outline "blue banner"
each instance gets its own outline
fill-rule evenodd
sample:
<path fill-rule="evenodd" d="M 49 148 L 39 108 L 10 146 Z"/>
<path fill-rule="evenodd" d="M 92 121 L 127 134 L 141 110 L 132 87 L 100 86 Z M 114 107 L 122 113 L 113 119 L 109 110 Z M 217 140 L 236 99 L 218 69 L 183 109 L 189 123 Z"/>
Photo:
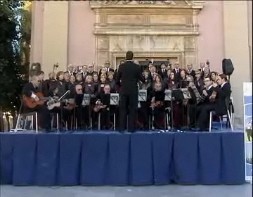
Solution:
<path fill-rule="evenodd" d="M 244 109 L 244 123 L 245 141 L 245 152 L 246 170 L 245 175 L 246 175 L 245 179 L 252 182 L 252 82 L 245 82 L 243 85 L 243 91 Z"/>

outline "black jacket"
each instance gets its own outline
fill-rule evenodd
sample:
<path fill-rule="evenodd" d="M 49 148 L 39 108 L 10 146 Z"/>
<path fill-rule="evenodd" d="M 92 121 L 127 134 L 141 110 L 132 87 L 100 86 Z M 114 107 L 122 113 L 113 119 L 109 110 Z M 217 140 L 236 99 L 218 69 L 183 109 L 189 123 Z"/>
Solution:
<path fill-rule="evenodd" d="M 30 81 L 29 83 L 25 84 L 22 91 L 22 94 L 28 97 L 31 97 L 32 93 L 37 93 L 38 91 L 38 89 L 34 87 L 32 83 Z"/>
<path fill-rule="evenodd" d="M 229 101 L 231 93 L 231 87 L 229 83 L 225 83 L 223 87 L 217 88 L 218 92 L 217 93 L 217 97 L 216 101 L 215 110 L 218 115 L 223 115 L 227 113 L 226 102 L 226 100 Z"/>
<path fill-rule="evenodd" d="M 131 94 L 138 93 L 138 89 L 137 84 L 139 80 L 143 82 L 144 82 L 143 75 L 142 77 L 141 67 L 131 61 L 126 61 L 126 62 L 120 65 L 119 66 L 117 75 L 116 82 L 120 87 L 120 93 L 125 94 Z"/>

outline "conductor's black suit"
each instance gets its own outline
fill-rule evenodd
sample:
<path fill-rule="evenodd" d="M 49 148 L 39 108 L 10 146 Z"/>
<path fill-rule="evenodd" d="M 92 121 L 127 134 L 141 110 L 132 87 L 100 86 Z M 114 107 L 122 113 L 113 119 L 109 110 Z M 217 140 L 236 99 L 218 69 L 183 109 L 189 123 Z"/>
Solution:
<path fill-rule="evenodd" d="M 128 131 L 130 132 L 134 132 L 135 128 L 135 121 L 137 117 L 136 116 L 138 105 L 138 91 L 137 82 L 140 80 L 144 82 L 144 80 L 142 76 L 141 67 L 133 62 L 132 60 L 127 60 L 126 62 L 120 65 L 119 66 L 116 81 L 118 85 L 119 83 L 120 89 L 120 121 L 119 130 L 123 132 L 126 128 L 127 116 L 128 113 Z"/>

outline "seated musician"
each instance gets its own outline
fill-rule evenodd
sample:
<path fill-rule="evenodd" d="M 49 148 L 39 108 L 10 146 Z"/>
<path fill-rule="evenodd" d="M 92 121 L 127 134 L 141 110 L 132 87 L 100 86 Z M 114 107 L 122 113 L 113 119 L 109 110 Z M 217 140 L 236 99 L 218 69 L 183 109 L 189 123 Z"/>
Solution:
<path fill-rule="evenodd" d="M 197 128 L 196 127 L 196 109 L 198 104 L 202 102 L 203 99 L 194 83 L 194 79 L 191 75 L 187 77 L 188 79 L 189 84 L 188 85 L 188 89 L 191 95 L 191 100 L 190 98 L 188 102 L 189 120 L 189 130 Z"/>
<path fill-rule="evenodd" d="M 84 129 L 85 127 L 86 122 L 88 125 L 87 120 L 85 123 L 85 119 L 89 119 L 88 116 L 85 116 L 86 112 L 86 110 L 82 105 L 83 97 L 84 93 L 83 92 L 83 88 L 81 84 L 76 84 L 75 87 L 75 102 L 76 106 L 75 111 L 75 115 L 77 123 L 77 129 Z"/>
<path fill-rule="evenodd" d="M 24 85 L 22 93 L 23 95 L 24 110 L 28 112 L 31 112 L 36 111 L 38 114 L 38 123 L 39 129 L 42 129 L 48 132 L 51 130 L 50 119 L 50 115 L 49 110 L 48 110 L 46 105 L 45 104 L 45 99 L 44 101 L 43 96 L 39 91 L 38 93 L 38 88 L 40 83 L 39 78 L 36 74 L 35 74 L 31 76 L 31 81 L 28 83 Z"/>
<path fill-rule="evenodd" d="M 93 108 L 93 110 L 95 113 L 94 119 L 98 117 L 98 113 L 100 113 L 100 117 L 101 123 L 100 121 L 101 128 L 106 130 L 111 128 L 112 126 L 111 119 L 110 115 L 113 113 L 110 113 L 110 96 L 111 88 L 109 84 L 105 84 L 103 89 L 104 91 L 99 93 L 96 98 L 95 104 Z"/>
<path fill-rule="evenodd" d="M 83 119 L 85 120 L 84 121 L 87 129 L 88 128 L 91 126 L 92 126 L 92 118 L 91 120 L 93 110 L 92 110 L 95 100 L 95 99 L 97 92 L 97 87 L 93 82 L 93 80 L 92 75 L 88 74 L 87 75 L 85 81 L 86 82 L 82 85 L 83 93 L 85 94 L 89 94 L 90 96 L 90 104 L 89 106 L 85 106 L 83 107 L 84 112 L 83 116 L 88 118 Z"/>
<path fill-rule="evenodd" d="M 156 129 L 160 129 L 164 128 L 164 109 L 165 111 L 164 102 L 165 95 L 164 90 L 162 87 L 162 83 L 160 82 L 156 82 L 154 85 L 153 91 L 151 93 L 151 103 L 150 107 L 151 107 L 154 118 L 154 126 Z"/>
<path fill-rule="evenodd" d="M 215 109 L 216 100 L 217 92 L 217 87 L 214 87 L 212 82 L 210 78 L 209 77 L 205 77 L 204 80 L 205 85 L 203 91 L 202 90 L 202 95 L 204 98 L 203 102 L 197 106 L 197 127 L 198 127 L 200 131 L 204 131 L 208 130 L 209 122 L 209 112 Z"/>
<path fill-rule="evenodd" d="M 215 111 L 217 115 L 223 115 L 227 113 L 227 108 L 225 108 L 229 106 L 226 106 L 228 103 L 226 105 L 226 98 L 229 103 L 230 100 L 231 90 L 231 86 L 227 79 L 226 75 L 222 74 L 221 74 L 217 76 L 217 82 L 219 86 L 217 94 L 216 102 Z"/>
<path fill-rule="evenodd" d="M 67 124 L 67 127 L 70 131 L 71 127 L 71 118 L 72 110 L 73 110 L 75 106 L 74 102 L 69 96 L 68 91 L 63 98 L 60 97 L 64 95 L 61 95 L 59 91 L 59 86 L 55 85 L 56 86 L 51 86 L 51 88 L 49 90 L 49 95 L 51 98 L 47 103 L 49 109 L 51 113 L 58 113 L 60 118 L 60 131 L 62 128 L 62 126 Z"/>

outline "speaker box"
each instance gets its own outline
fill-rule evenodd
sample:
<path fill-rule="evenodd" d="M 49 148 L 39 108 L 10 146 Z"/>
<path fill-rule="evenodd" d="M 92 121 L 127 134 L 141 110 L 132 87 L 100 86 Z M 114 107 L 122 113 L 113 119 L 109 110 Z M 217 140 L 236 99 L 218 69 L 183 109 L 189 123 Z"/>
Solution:
<path fill-rule="evenodd" d="M 222 68 L 223 74 L 227 75 L 231 75 L 233 73 L 234 69 L 233 63 L 232 63 L 231 59 L 223 59 L 222 62 Z"/>

